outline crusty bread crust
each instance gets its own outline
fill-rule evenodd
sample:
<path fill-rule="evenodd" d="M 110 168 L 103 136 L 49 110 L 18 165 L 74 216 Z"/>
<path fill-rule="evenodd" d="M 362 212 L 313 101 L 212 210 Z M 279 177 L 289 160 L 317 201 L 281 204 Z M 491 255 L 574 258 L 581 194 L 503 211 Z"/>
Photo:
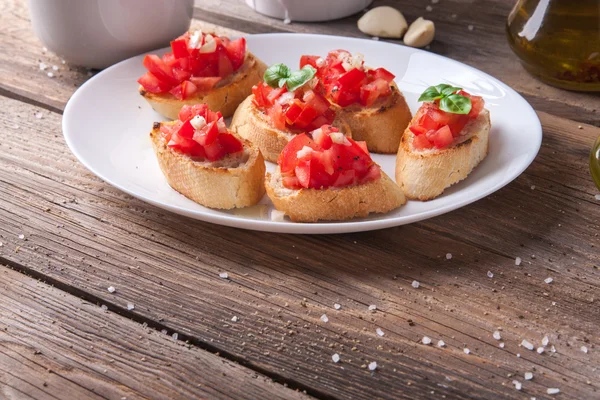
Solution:
<path fill-rule="evenodd" d="M 393 92 L 390 96 L 379 100 L 371 107 L 363 107 L 359 105 L 354 105 L 343 108 L 336 106 L 336 114 L 343 120 L 348 123 L 353 133 L 353 138 L 358 141 L 365 141 L 370 152 L 393 154 L 397 152 L 402 134 L 407 127 L 412 117 L 410 110 L 403 95 L 394 82 L 391 85 Z"/>
<path fill-rule="evenodd" d="M 174 96 L 169 93 L 156 94 L 145 91 L 140 85 L 139 91 L 142 96 L 147 100 L 155 111 L 164 116 L 173 120 L 177 120 L 179 112 L 184 105 L 191 105 L 204 103 L 208 105 L 209 109 L 216 112 L 220 111 L 225 118 L 230 117 L 234 112 L 238 106 L 251 92 L 252 86 L 261 80 L 267 67 L 262 61 L 255 57 L 252 53 L 248 53 L 243 66 L 230 77 L 221 81 L 212 89 L 206 93 L 198 94 L 191 98 L 184 100 L 177 100 Z"/>
<path fill-rule="evenodd" d="M 488 110 L 484 109 L 476 119 L 468 123 L 463 130 L 463 134 L 457 143 L 446 149 L 438 150 L 415 151 L 412 145 L 414 134 L 408 129 L 404 132 L 397 156 L 395 173 L 396 181 L 402 188 L 407 198 L 424 201 L 433 199 L 442 194 L 446 188 L 466 178 L 469 174 L 488 154 L 489 144 L 490 119 Z"/>
<path fill-rule="evenodd" d="M 257 147 L 242 139 L 244 146 L 244 157 L 236 156 L 230 159 L 213 163 L 206 161 L 195 161 L 189 157 L 168 147 L 160 130 L 160 123 L 155 123 L 150 135 L 154 151 L 156 155 L 161 169 L 171 187 L 190 199 L 206 207 L 221 209 L 239 208 L 258 204 L 265 192 L 264 186 L 265 166 L 263 158 Z M 230 167 L 214 165 L 226 164 L 229 160 Z M 161 124 L 171 124 L 175 122 L 164 122 Z"/>
<path fill-rule="evenodd" d="M 406 203 L 406 199 L 401 189 L 382 170 L 380 179 L 363 184 L 340 188 L 329 188 L 320 190 L 314 189 L 305 189 L 293 190 L 283 187 L 279 166 L 273 174 L 267 174 L 265 181 L 267 194 L 277 209 L 284 212 L 295 222 L 316 222 L 320 220 L 346 220 L 359 217 L 365 217 L 372 213 L 386 213 Z"/>
<path fill-rule="evenodd" d="M 257 145 L 266 160 L 275 163 L 284 147 L 298 133 L 303 133 L 300 131 L 296 132 L 285 130 L 280 130 L 272 127 L 269 121 L 268 116 L 258 109 L 253 103 L 254 95 L 250 95 L 240 104 L 233 117 L 230 125 L 230 129 L 242 137 Z M 352 133 L 350 127 L 343 120 L 336 118 L 332 125 L 335 126 L 348 137 L 352 137 Z"/>

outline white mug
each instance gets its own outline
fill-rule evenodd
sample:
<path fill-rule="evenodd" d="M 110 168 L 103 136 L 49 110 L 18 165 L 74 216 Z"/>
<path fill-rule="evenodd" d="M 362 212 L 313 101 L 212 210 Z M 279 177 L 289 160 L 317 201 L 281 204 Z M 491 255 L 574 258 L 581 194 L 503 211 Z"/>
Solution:
<path fill-rule="evenodd" d="M 167 46 L 169 42 L 189 29 L 193 13 L 193 0 L 29 0 L 30 16 L 35 33 L 46 47 L 72 64 L 90 68 L 101 69 L 132 56 L 155 49 Z"/>

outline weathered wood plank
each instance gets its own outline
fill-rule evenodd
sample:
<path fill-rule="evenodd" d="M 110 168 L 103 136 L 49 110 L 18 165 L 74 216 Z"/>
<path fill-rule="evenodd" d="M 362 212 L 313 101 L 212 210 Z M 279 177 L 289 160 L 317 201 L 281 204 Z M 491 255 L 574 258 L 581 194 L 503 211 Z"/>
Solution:
<path fill-rule="evenodd" d="M 390 5 L 402 11 L 409 23 L 422 16 L 433 21 L 436 25 L 436 38 L 430 47 L 431 51 L 471 65 L 488 73 L 503 81 L 521 93 L 538 110 L 548 112 L 564 118 L 600 125 L 600 95 L 590 94 L 570 92 L 552 87 L 534 79 L 522 68 L 517 58 L 510 49 L 505 34 L 506 19 L 515 2 L 500 0 L 470 1 L 460 0 L 447 0 L 434 4 L 424 2 L 405 0 L 375 0 L 371 6 Z M 254 12 L 241 0 L 196 0 L 195 18 L 250 33 L 289 32 L 320 33 L 332 35 L 368 38 L 357 27 L 356 23 L 362 13 L 340 20 L 321 23 L 308 23 L 294 22 L 285 25 L 281 20 L 270 18 Z M 427 11 L 426 7 L 430 7 L 432 11 Z M 402 42 L 389 40 L 398 43 Z"/>
<path fill-rule="evenodd" d="M 422 223 L 375 232 L 328 236 L 296 236 L 249 232 L 189 220 L 146 205 L 106 185 L 86 171 L 69 152 L 60 136 L 60 116 L 43 111 L 41 120 L 34 117 L 37 108 L 2 97 L 0 123 L 8 128 L 0 132 L 0 246 L 0 258 L 97 297 L 114 309 L 123 309 L 129 301 L 137 306 L 133 314 L 156 321 L 164 327 L 188 336 L 193 342 L 209 346 L 291 384 L 312 389 L 316 395 L 344 398 L 429 398 L 431 391 L 449 398 L 522 398 L 510 381 L 531 369 L 537 378 L 524 384 L 524 391 L 538 397 L 548 387 L 560 386 L 564 398 L 597 397 L 597 326 L 600 316 L 594 295 L 598 288 L 598 206 L 593 185 L 586 176 L 584 154 L 600 130 L 587 125 L 580 131 L 573 122 L 541 114 L 546 140 L 537 161 L 515 182 L 494 195 L 455 212 Z M 547 334 L 558 351 L 540 355 L 518 346 L 523 338 L 537 344 Z M 447 342 L 443 349 L 419 344 L 424 335 Z M 499 348 L 491 333 L 502 326 L 505 348 Z M 377 360 L 379 369 L 371 375 L 363 366 Z M 341 354 L 341 364 L 330 361 L 333 353 Z M 230 280 L 219 279 L 220 271 L 228 271 Z M 591 349 L 587 355 L 578 350 L 584 343 Z M 515 256 L 524 258 L 519 269 L 514 264 Z M 372 314 L 366 308 L 375 303 L 379 310 Z M 550 275 L 556 280 L 551 286 L 543 282 Z M 105 290 L 111 284 L 118 289 L 113 295 Z M 421 281 L 420 289 L 410 287 L 413 280 Z M 378 326 L 386 333 L 382 338 L 374 332 Z M 330 318 L 327 324 L 319 319 L 324 312 Z M 342 310 L 335 311 L 332 304 L 342 303 Z"/>
<path fill-rule="evenodd" d="M 261 398 L 298 399 L 310 397 L 284 387 L 253 371 L 142 325 L 103 309 L 98 305 L 82 300 L 32 278 L 0 265 L 0 397 L 4 399 L 21 399 L 25 398 L 46 399 L 163 399 L 223 398 L 256 399 Z"/>
<path fill-rule="evenodd" d="M 575 93 L 553 88 L 534 79 L 524 71 L 510 50 L 504 35 L 505 20 L 512 3 L 498 0 L 476 1 L 448 0 L 432 5 L 434 11 L 426 12 L 424 4 L 407 0 L 397 1 L 376 0 L 373 6 L 388 4 L 401 9 L 409 21 L 424 15 L 436 23 L 437 36 L 431 47 L 431 51 L 466 63 L 482 70 L 502 80 L 524 95 L 536 109 L 563 117 L 596 125 L 600 125 L 600 97 L 596 94 Z M 0 95 L 25 99 L 34 104 L 44 104 L 46 108 L 56 111 L 62 110 L 73 91 L 89 77 L 87 70 L 63 65 L 59 57 L 42 50 L 43 45 L 34 36 L 30 25 L 26 1 L 6 0 L 0 4 L 0 24 L 3 28 L 0 34 L 0 61 Z M 200 0 L 196 4 L 194 27 L 226 34 L 277 32 L 303 32 L 365 37 L 356 27 L 357 15 L 342 20 L 323 23 L 293 23 L 287 26 L 280 21 L 254 13 L 240 0 Z M 47 78 L 47 72 L 39 69 L 39 62 L 60 67 L 53 78 Z M 474 27 L 473 32 L 466 29 L 470 24 Z"/>

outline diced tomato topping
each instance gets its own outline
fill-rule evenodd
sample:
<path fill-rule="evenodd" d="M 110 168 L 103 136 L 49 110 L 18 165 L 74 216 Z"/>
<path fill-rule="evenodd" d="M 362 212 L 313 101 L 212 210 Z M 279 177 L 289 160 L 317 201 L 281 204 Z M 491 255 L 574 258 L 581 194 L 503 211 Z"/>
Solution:
<path fill-rule="evenodd" d="M 241 141 L 233 135 L 227 131 L 220 132 L 217 123 L 222 117 L 222 113 L 209 110 L 206 104 L 184 105 L 179 113 L 179 120 L 170 125 L 162 124 L 160 129 L 169 147 L 192 157 L 198 157 L 212 161 L 218 160 L 229 154 L 234 154 L 243 150 L 243 145 Z M 200 129 L 196 129 L 192 123 L 192 119 L 198 116 L 204 118 L 206 124 L 203 126 L 195 125 Z"/>
<path fill-rule="evenodd" d="M 319 81 L 315 88 L 315 91 L 326 96 L 331 101 L 342 107 L 346 107 L 357 103 L 367 107 L 371 106 L 380 98 L 385 98 L 392 93 L 390 85 L 395 77 L 392 73 L 383 68 L 371 69 L 365 69 L 363 62 L 357 63 L 349 51 L 341 50 L 330 51 L 325 60 L 317 65 L 318 56 L 305 55 L 301 57 L 300 66 L 310 65 L 316 68 Z"/>
<path fill-rule="evenodd" d="M 187 81 L 195 86 L 197 91 L 204 92 L 212 89 L 219 79 L 225 79 L 241 68 L 244 63 L 246 55 L 246 40 L 242 38 L 232 41 L 227 38 L 214 36 L 215 48 L 211 52 L 199 51 L 206 40 L 206 34 L 202 34 L 195 45 L 189 33 L 185 34 L 171 41 L 172 52 L 165 54 L 162 58 L 156 55 L 145 55 L 143 64 L 151 75 L 145 74 L 138 81 L 146 91 L 153 93 L 165 93 L 170 92 L 176 98 L 181 100 L 189 97 L 196 93 L 192 91 L 192 86 L 183 84 Z M 196 81 L 201 78 L 206 78 L 211 80 Z"/>
<path fill-rule="evenodd" d="M 425 102 L 419 109 L 409 128 L 414 135 L 413 146 L 416 150 L 430 149 L 434 147 L 440 149 L 448 147 L 453 143 L 455 138 L 459 136 L 467 124 L 478 116 L 484 107 L 485 103 L 482 97 L 472 95 L 462 90 L 457 93 L 471 99 L 472 108 L 468 114 L 458 114 L 446 112 L 440 109 L 438 102 Z"/>
<path fill-rule="evenodd" d="M 269 116 L 272 126 L 278 129 L 284 129 L 287 127 L 300 130 L 312 130 L 324 124 L 331 124 L 335 118 L 335 113 L 331 108 L 329 101 L 321 95 L 310 89 L 306 90 L 302 88 L 297 89 L 292 93 L 288 94 L 286 87 L 280 88 L 272 88 L 263 82 L 251 88 L 254 95 L 254 105 L 265 112 Z M 280 99 L 283 94 L 291 97 Z"/>
<path fill-rule="evenodd" d="M 171 89 L 170 93 L 174 95 L 176 99 L 180 100 L 184 100 L 193 96 L 197 92 L 197 88 L 195 84 L 189 81 L 183 81 L 180 85 L 176 86 L 172 89 Z"/>
<path fill-rule="evenodd" d="M 310 133 L 311 136 L 303 133 L 298 135 L 287 144 L 277 160 L 283 179 L 283 185 L 288 188 L 293 189 L 307 188 L 320 189 L 331 187 L 341 187 L 369 182 L 380 178 L 380 169 L 372 160 L 364 142 L 356 142 L 350 138 L 344 138 L 337 129 L 328 125 L 324 125 Z"/>

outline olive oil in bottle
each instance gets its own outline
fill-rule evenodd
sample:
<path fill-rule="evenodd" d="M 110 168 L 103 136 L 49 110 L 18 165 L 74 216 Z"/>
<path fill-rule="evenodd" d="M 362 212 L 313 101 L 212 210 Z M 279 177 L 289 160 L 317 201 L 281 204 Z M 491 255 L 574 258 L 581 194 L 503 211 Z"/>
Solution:
<path fill-rule="evenodd" d="M 528 72 L 549 84 L 566 89 L 585 91 L 600 91 L 600 0 L 519 0 L 509 16 L 506 29 L 510 45 Z"/>

